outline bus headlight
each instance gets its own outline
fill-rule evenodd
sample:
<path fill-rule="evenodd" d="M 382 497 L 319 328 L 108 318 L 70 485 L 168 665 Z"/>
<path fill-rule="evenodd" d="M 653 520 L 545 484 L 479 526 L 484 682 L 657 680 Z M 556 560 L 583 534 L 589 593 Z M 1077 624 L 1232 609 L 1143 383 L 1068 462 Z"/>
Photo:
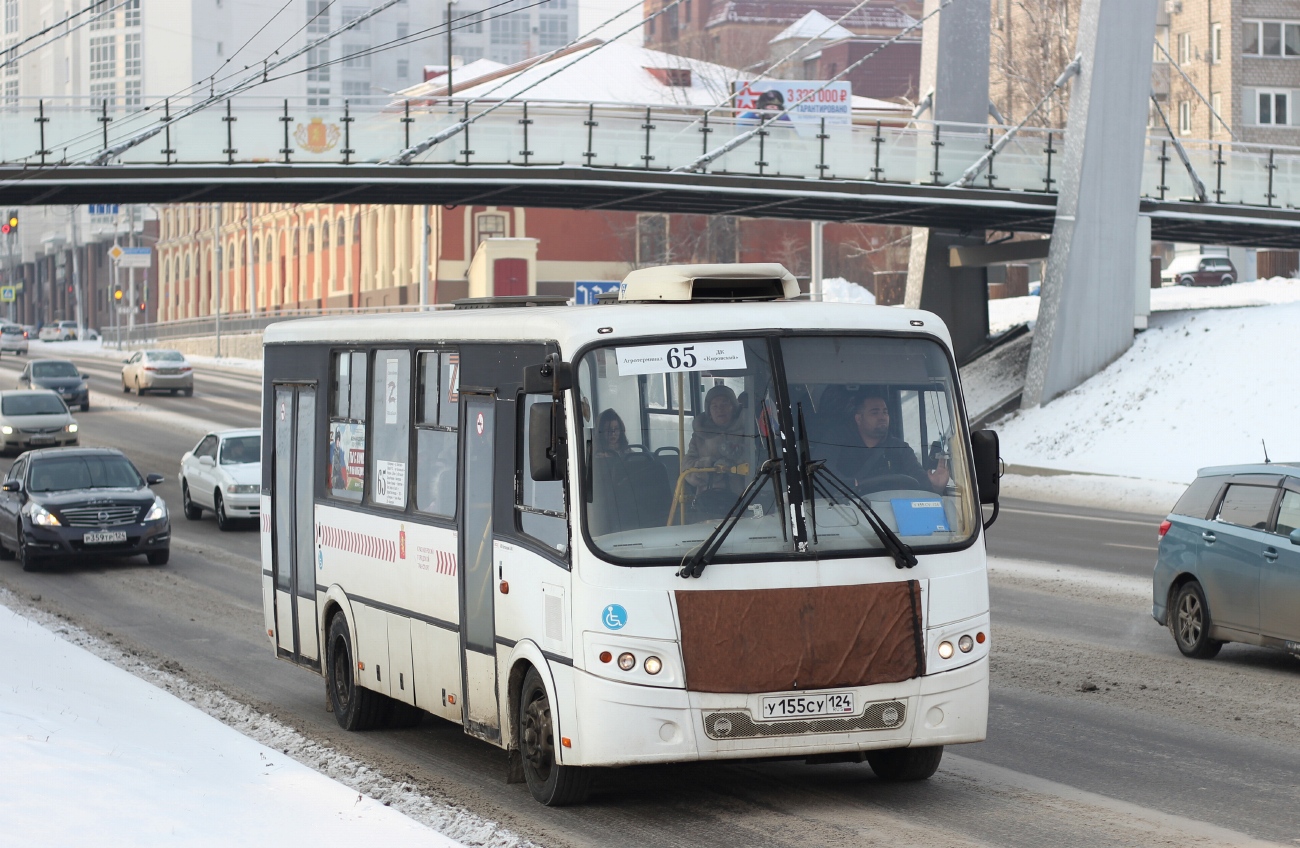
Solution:
<path fill-rule="evenodd" d="M 618 656 L 618 667 L 624 671 L 630 671 L 636 666 L 636 658 L 631 652 L 624 652 Z"/>
<path fill-rule="evenodd" d="M 958 642 L 958 647 L 961 652 L 968 653 L 974 648 L 974 641 L 970 635 L 962 635 Z"/>
<path fill-rule="evenodd" d="M 937 652 L 942 659 L 948 659 L 952 657 L 954 652 L 954 646 L 950 641 L 944 640 L 938 645 Z"/>
<path fill-rule="evenodd" d="M 644 662 L 643 667 L 647 674 L 656 675 L 662 670 L 662 663 L 661 659 L 655 656 L 648 656 Z"/>

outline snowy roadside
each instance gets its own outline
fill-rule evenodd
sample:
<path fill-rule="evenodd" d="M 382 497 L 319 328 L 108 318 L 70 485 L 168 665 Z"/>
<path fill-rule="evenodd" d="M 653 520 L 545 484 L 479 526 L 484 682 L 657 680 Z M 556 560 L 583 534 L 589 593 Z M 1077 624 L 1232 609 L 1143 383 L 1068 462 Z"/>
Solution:
<path fill-rule="evenodd" d="M 446 799 L 431 796 L 302 736 L 295 730 L 216 691 L 196 686 L 170 670 L 155 668 L 55 616 L 24 605 L 16 595 L 0 589 L 0 640 L 9 658 L 0 706 L 0 793 L 6 801 L 0 824 L 13 844 L 66 845 L 142 845 L 319 844 L 328 843 L 425 845 L 445 848 L 466 845 L 520 848 L 530 843 Z"/>
<path fill-rule="evenodd" d="M 29 356 L 57 358 L 69 355 L 90 356 L 120 363 L 131 355 L 132 349 L 118 350 L 112 343 L 101 339 L 90 341 L 45 342 L 37 340 L 29 341 Z M 199 356 L 186 354 L 186 358 L 191 364 L 256 372 L 263 372 L 262 360 L 225 357 Z M 155 347 L 162 349 L 168 349 L 166 341 L 158 343 Z"/>

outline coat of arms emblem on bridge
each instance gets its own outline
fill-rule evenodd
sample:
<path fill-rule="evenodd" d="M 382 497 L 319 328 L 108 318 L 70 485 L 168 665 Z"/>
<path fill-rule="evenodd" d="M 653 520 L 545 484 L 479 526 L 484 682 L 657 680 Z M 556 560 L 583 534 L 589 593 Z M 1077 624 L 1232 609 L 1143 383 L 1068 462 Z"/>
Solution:
<path fill-rule="evenodd" d="M 311 153 L 323 153 L 335 147 L 339 141 L 340 129 L 337 124 L 326 124 L 322 118 L 317 117 L 311 118 L 308 124 L 298 124 L 294 133 L 294 137 L 299 147 Z"/>

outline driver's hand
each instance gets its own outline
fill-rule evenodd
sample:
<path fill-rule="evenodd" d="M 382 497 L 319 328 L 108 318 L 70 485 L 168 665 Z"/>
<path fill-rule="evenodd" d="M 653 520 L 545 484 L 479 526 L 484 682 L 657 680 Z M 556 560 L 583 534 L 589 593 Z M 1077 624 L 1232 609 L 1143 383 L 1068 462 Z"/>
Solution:
<path fill-rule="evenodd" d="M 926 473 L 933 487 L 940 489 L 946 487 L 950 479 L 950 474 L 947 465 L 947 460 L 942 458 L 937 460 L 936 468 Z"/>

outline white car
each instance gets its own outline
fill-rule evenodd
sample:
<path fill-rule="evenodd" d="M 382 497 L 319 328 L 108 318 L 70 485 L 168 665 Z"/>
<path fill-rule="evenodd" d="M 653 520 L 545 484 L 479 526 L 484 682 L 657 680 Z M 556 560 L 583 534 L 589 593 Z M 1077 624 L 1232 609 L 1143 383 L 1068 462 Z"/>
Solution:
<path fill-rule="evenodd" d="M 188 520 L 199 520 L 205 509 L 214 511 L 220 530 L 231 530 L 237 520 L 258 518 L 260 514 L 261 468 L 261 430 L 250 428 L 206 434 L 193 449 L 182 456 L 179 478 L 182 489 L 183 513 Z"/>
<path fill-rule="evenodd" d="M 18 324 L 4 324 L 0 329 L 0 353 L 13 353 L 24 355 L 28 353 L 28 339 L 27 332 Z"/>
<path fill-rule="evenodd" d="M 75 321 L 64 320 L 43 326 L 39 333 L 39 341 L 68 341 L 77 339 L 77 326 Z"/>

